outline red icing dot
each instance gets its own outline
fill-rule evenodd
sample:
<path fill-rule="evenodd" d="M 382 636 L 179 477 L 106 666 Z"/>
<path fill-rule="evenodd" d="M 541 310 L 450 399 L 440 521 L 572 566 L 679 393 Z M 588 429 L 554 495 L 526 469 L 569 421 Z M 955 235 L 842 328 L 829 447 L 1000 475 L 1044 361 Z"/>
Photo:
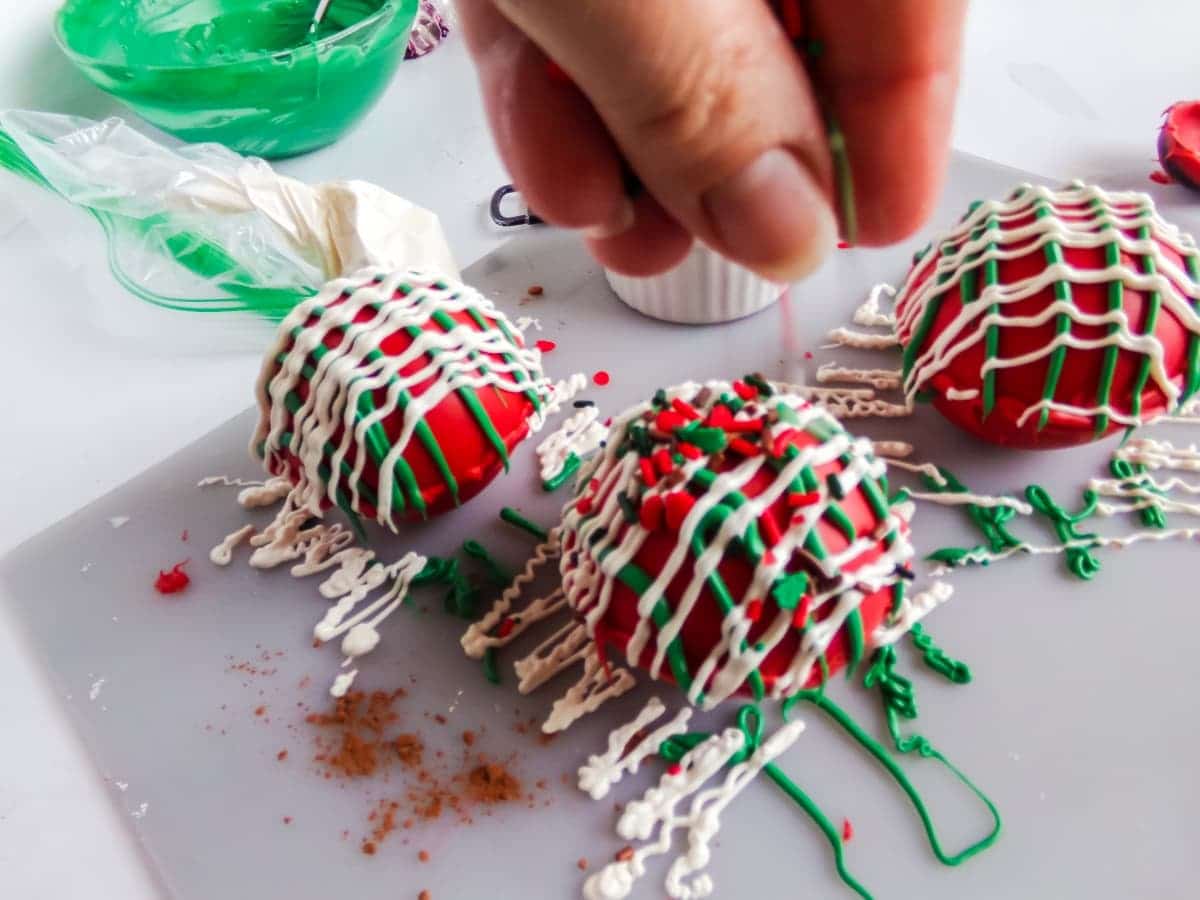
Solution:
<path fill-rule="evenodd" d="M 541 339 L 536 342 L 537 349 L 544 353 L 550 352 L 556 349 L 557 345 L 556 342 L 549 340 Z"/>
<path fill-rule="evenodd" d="M 154 584 L 155 589 L 159 594 L 168 595 L 179 593 L 186 589 L 192 581 L 183 569 L 191 560 L 186 560 L 176 564 L 168 570 L 160 570 Z"/>
<path fill-rule="evenodd" d="M 1172 178 L 1164 172 L 1160 170 L 1154 170 L 1149 175 L 1149 180 L 1155 183 L 1165 185 L 1172 183 Z"/>
<path fill-rule="evenodd" d="M 843 842 L 849 842 L 852 838 L 854 834 L 853 827 L 849 819 L 843 819 L 842 838 Z"/>
<path fill-rule="evenodd" d="M 609 384 L 611 380 L 610 374 L 604 370 L 599 370 L 593 375 L 592 379 L 593 383 L 599 386 L 605 386 Z"/>
<path fill-rule="evenodd" d="M 848 242 L 844 241 L 838 241 L 837 246 L 838 249 L 850 249 L 853 245 Z"/>
<path fill-rule="evenodd" d="M 511 617 L 504 619 L 501 623 L 499 628 L 498 635 L 501 638 L 506 638 L 511 634 L 515 627 L 516 623 Z"/>
<path fill-rule="evenodd" d="M 667 769 L 667 774 L 672 776 L 676 776 L 680 774 L 683 770 L 681 764 L 677 763 L 672 763 Z"/>
<path fill-rule="evenodd" d="M 753 599 L 746 604 L 745 611 L 745 616 L 748 621 L 753 622 L 757 622 L 761 616 L 763 608 L 763 601 L 760 599 Z"/>
<path fill-rule="evenodd" d="M 805 360 L 810 360 L 814 358 L 814 354 L 810 351 L 805 351 L 803 355 Z"/>

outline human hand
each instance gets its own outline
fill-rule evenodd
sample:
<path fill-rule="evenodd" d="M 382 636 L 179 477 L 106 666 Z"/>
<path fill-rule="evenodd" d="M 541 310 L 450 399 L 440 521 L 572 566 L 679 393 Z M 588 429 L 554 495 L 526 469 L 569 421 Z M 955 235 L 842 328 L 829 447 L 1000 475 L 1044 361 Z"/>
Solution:
<path fill-rule="evenodd" d="M 858 244 L 897 242 L 917 228 L 931 211 L 945 169 L 966 0 L 816 0 L 803 4 L 807 36 L 820 41 L 824 51 L 806 67 L 765 0 L 458 0 L 467 39 L 479 71 L 492 129 L 504 162 L 531 208 L 551 223 L 583 230 L 592 253 L 606 266 L 630 274 L 654 274 L 683 258 L 695 238 L 771 279 L 790 282 L 814 270 L 836 242 L 834 171 L 823 113 L 833 116 L 845 137 L 854 190 Z M 623 158 L 646 187 L 632 199 L 623 188 Z M 555 78 L 551 59 L 568 77 Z"/>

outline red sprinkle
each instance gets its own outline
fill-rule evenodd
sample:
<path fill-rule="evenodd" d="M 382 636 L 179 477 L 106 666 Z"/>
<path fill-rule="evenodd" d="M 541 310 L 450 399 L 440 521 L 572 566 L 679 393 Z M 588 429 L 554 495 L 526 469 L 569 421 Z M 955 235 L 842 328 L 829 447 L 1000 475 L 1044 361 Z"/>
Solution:
<path fill-rule="evenodd" d="M 1149 174 L 1149 179 L 1155 183 L 1165 185 L 1173 183 L 1173 181 L 1167 173 L 1161 170 L 1155 170 Z"/>
<path fill-rule="evenodd" d="M 668 528 L 673 531 L 678 531 L 682 525 L 684 520 L 695 504 L 695 498 L 685 491 L 676 491 L 667 495 L 665 499 L 666 517 L 666 523 Z"/>
<path fill-rule="evenodd" d="M 751 386 L 740 380 L 733 381 L 733 387 L 736 394 L 744 401 L 750 401 L 756 399 L 757 395 L 757 391 Z"/>
<path fill-rule="evenodd" d="M 814 358 L 814 354 L 810 351 L 805 351 L 802 357 L 806 360 L 810 360 Z"/>
<path fill-rule="evenodd" d="M 550 352 L 556 349 L 557 345 L 555 341 L 542 339 L 535 342 L 538 350 L 544 353 Z"/>
<path fill-rule="evenodd" d="M 506 638 L 511 634 L 515 627 L 516 623 L 511 617 L 506 617 L 501 623 L 498 630 L 498 636 L 501 638 Z"/>
<path fill-rule="evenodd" d="M 805 594 L 802 598 L 793 616 L 793 626 L 797 628 L 803 628 L 807 622 L 809 616 L 811 601 L 811 595 Z"/>
<path fill-rule="evenodd" d="M 844 819 L 842 831 L 842 842 L 848 842 L 853 838 L 854 832 L 853 827 L 849 819 Z"/>
<path fill-rule="evenodd" d="M 639 518 L 643 527 L 652 531 L 662 526 L 665 506 L 661 495 L 651 495 L 644 498 L 639 511 Z"/>
<path fill-rule="evenodd" d="M 642 477 L 647 486 L 652 486 L 657 483 L 658 477 L 653 464 L 649 458 L 644 457 L 639 460 L 639 466 Z"/>
<path fill-rule="evenodd" d="M 655 466 L 661 474 L 665 475 L 674 470 L 675 464 L 670 452 L 663 447 L 653 453 L 653 461 Z"/>
<path fill-rule="evenodd" d="M 593 510 L 593 503 L 591 497 L 581 497 L 575 505 L 576 510 L 583 515 L 587 515 Z"/>
<path fill-rule="evenodd" d="M 598 370 L 592 377 L 592 382 L 599 386 L 605 386 L 609 384 L 611 380 L 610 374 L 604 370 Z"/>
<path fill-rule="evenodd" d="M 819 502 L 821 496 L 817 491 L 802 492 L 788 492 L 787 499 L 788 507 L 797 508 L 810 506 Z"/>
<path fill-rule="evenodd" d="M 695 420 L 700 418 L 700 415 L 695 408 L 681 398 L 676 397 L 671 402 L 672 408 L 687 420 Z"/>
<path fill-rule="evenodd" d="M 763 608 L 763 600 L 755 598 L 749 601 L 746 605 L 744 613 L 747 620 L 751 622 L 757 622 L 761 616 Z"/>
<path fill-rule="evenodd" d="M 759 448 L 742 438 L 735 438 L 728 443 L 728 448 L 732 451 L 746 457 L 752 457 L 757 455 L 761 452 Z"/>
<path fill-rule="evenodd" d="M 678 447 L 679 452 L 687 458 L 694 460 L 703 456 L 702 450 L 694 445 L 686 442 L 681 442 Z"/>
<path fill-rule="evenodd" d="M 185 566 L 189 564 L 190 560 L 186 560 L 175 565 L 167 571 L 160 570 L 154 584 L 155 590 L 161 594 L 168 595 L 179 593 L 186 589 L 191 584 L 191 579 L 183 570 Z"/>
<path fill-rule="evenodd" d="M 733 416 L 729 408 L 721 404 L 714 406 L 709 413 L 705 423 L 707 427 L 723 429 L 733 421 Z"/>
<path fill-rule="evenodd" d="M 843 240 L 839 240 L 837 243 L 837 249 L 850 249 L 853 245 Z"/>
<path fill-rule="evenodd" d="M 724 430 L 730 433 L 757 433 L 762 431 L 764 427 L 764 423 L 762 419 L 755 419 L 751 420 L 734 420 L 725 426 Z"/>
<path fill-rule="evenodd" d="M 666 770 L 667 774 L 673 776 L 679 775 L 683 770 L 682 765 L 678 763 L 672 763 Z"/>
<path fill-rule="evenodd" d="M 759 518 L 759 525 L 768 547 L 772 547 L 779 543 L 781 539 L 781 535 L 778 526 L 771 514 L 770 510 L 766 510 Z"/>

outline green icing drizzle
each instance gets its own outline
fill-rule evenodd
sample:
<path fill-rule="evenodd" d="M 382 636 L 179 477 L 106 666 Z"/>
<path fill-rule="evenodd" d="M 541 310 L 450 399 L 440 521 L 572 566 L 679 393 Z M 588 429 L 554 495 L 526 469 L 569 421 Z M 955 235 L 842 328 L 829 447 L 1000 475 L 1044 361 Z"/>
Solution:
<path fill-rule="evenodd" d="M 952 683 L 961 685 L 970 683 L 973 674 L 967 664 L 949 657 L 935 642 L 920 623 L 914 623 L 909 632 L 909 637 L 916 648 L 921 651 L 923 660 L 927 667 L 940 674 Z"/>
<path fill-rule="evenodd" d="M 996 369 L 989 369 L 984 377 L 982 385 L 982 415 L 985 420 L 995 408 L 995 386 L 997 374 Z M 985 359 L 992 360 L 997 357 L 999 350 L 1000 329 L 997 323 L 990 324 L 985 333 Z M 990 255 L 984 263 L 984 271 L 985 289 L 999 284 L 998 260 Z M 986 249 L 987 254 L 993 253 L 996 248 L 994 233 L 999 231 L 999 221 L 995 215 L 990 215 L 985 219 L 989 239 Z M 988 316 L 997 316 L 1000 311 L 1000 302 L 995 302 L 988 309 Z"/>
<path fill-rule="evenodd" d="M 490 646 L 485 649 L 483 660 L 483 669 L 486 680 L 493 684 L 500 685 L 501 681 L 497 660 L 496 648 Z"/>
<path fill-rule="evenodd" d="M 1058 385 L 1066 355 L 1066 346 L 1058 346 L 1050 356 L 1042 397 L 1044 401 L 1052 400 Z M 1048 240 L 1042 249 L 1048 265 L 1061 265 L 1064 261 L 1062 249 L 1055 240 Z M 1056 301 L 1073 302 L 1070 283 L 1064 279 L 1058 279 L 1053 284 L 1053 290 Z M 1056 337 L 1069 333 L 1072 325 L 1071 315 L 1059 312 L 1055 320 Z M 1051 207 L 1043 201 L 1037 200 L 1034 205 L 1035 217 L 1040 220 L 1054 215 Z M 1045 406 L 1039 415 L 1038 430 L 1044 428 L 1048 421 L 1051 409 Z"/>
<path fill-rule="evenodd" d="M 956 866 L 993 845 L 1000 835 L 1002 825 L 998 810 L 988 797 L 923 736 L 900 734 L 899 719 L 916 719 L 917 711 L 913 687 L 910 681 L 894 671 L 895 651 L 891 646 L 877 649 L 871 666 L 863 679 L 867 689 L 880 688 L 888 729 L 897 752 L 904 754 L 914 753 L 924 758 L 936 760 L 944 766 L 982 802 L 992 816 L 993 826 L 987 835 L 954 854 L 947 853 L 942 846 L 929 811 L 918 791 L 883 745 L 870 736 L 848 714 L 820 691 L 803 691 L 784 702 L 783 711 L 785 719 L 795 705 L 802 702 L 812 704 L 831 718 L 882 765 L 909 798 L 921 821 L 934 856 L 944 865 Z"/>
<path fill-rule="evenodd" d="M 918 326 L 903 351 L 902 358 L 902 374 L 907 378 L 935 323 L 945 297 L 945 292 L 932 296 Z M 940 248 L 941 256 L 951 256 L 955 249 L 947 243 Z M 950 278 L 950 273 L 944 273 L 938 276 L 938 285 L 944 284 Z"/>
<path fill-rule="evenodd" d="M 1143 402 L 1143 392 L 1150 375 L 1151 359 L 1149 355 L 1144 355 L 1133 387 L 1131 398 L 1131 414 L 1135 419 L 1140 418 Z M 1152 335 L 1155 330 L 1161 306 L 1161 298 L 1159 292 L 1151 291 L 1148 296 L 1145 315 L 1141 331 L 1142 335 Z M 1152 255 L 1146 254 L 1139 259 L 1143 273 L 1151 275 L 1156 274 L 1156 266 Z M 1145 241 L 1150 241 L 1152 237 L 1148 224 L 1138 228 L 1138 238 Z"/>
<path fill-rule="evenodd" d="M 500 512 L 500 519 L 506 523 L 522 529 L 542 541 L 549 539 L 549 530 L 532 521 L 513 508 L 509 507 L 503 507 Z"/>
<path fill-rule="evenodd" d="M 1120 352 L 1120 345 L 1112 344 L 1105 349 L 1101 373 L 1098 384 L 1097 404 L 1102 410 L 1110 403 L 1114 375 Z M 1123 309 L 1124 301 L 1124 281 L 1120 278 L 1115 278 L 1108 284 L 1108 311 L 1113 312 Z M 1105 245 L 1105 261 L 1107 266 L 1115 266 L 1120 264 L 1121 256 L 1119 244 L 1115 240 Z M 1114 228 L 1105 213 L 1103 204 L 1098 200 L 1092 200 L 1091 207 L 1102 221 L 1100 231 L 1110 231 Z M 1097 437 L 1102 436 L 1108 429 L 1111 420 L 1107 413 L 1102 412 L 1096 417 L 1095 432 Z M 1120 325 L 1114 322 L 1108 326 L 1108 334 L 1110 338 L 1120 330 Z"/>
<path fill-rule="evenodd" d="M 1187 351 L 1187 374 L 1184 392 L 1180 402 L 1186 401 L 1200 389 L 1200 334 L 1190 330 Z M 1195 283 L 1200 283 L 1200 254 L 1193 252 L 1185 257 L 1185 264 L 1190 277 Z M 1193 310 L 1200 314 L 1200 300 L 1191 300 Z"/>
<path fill-rule="evenodd" d="M 1097 546 L 1098 536 L 1093 533 L 1083 533 L 1078 530 L 1078 525 L 1094 514 L 1098 499 L 1097 494 L 1091 490 L 1084 491 L 1084 507 L 1078 514 L 1071 515 L 1054 501 L 1044 487 L 1035 484 L 1027 487 L 1025 493 L 1028 500 L 1033 507 L 1048 518 L 1060 540 L 1066 546 L 1065 555 L 1069 570 L 1080 579 L 1091 580 L 1100 570 L 1100 562 L 1091 551 Z"/>
<path fill-rule="evenodd" d="M 490 580 L 494 585 L 503 586 L 507 585 L 513 580 L 514 575 L 498 562 L 490 552 L 477 540 L 466 540 L 462 546 L 463 552 L 468 556 L 481 562 L 484 566 Z"/>

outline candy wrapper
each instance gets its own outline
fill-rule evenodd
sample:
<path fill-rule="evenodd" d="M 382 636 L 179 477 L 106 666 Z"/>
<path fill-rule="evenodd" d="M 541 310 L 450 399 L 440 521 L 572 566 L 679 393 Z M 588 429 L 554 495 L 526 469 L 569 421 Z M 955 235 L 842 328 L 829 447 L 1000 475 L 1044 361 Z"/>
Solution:
<path fill-rule="evenodd" d="M 421 0 L 405 54 L 405 60 L 422 57 L 433 51 L 449 34 L 447 18 L 432 0 Z"/>
<path fill-rule="evenodd" d="M 172 310 L 251 314 L 240 318 L 279 320 L 297 303 L 317 292 L 326 281 L 372 265 L 394 269 L 421 267 L 457 277 L 458 272 L 436 215 L 375 185 L 359 181 L 339 181 L 313 185 L 280 175 L 261 159 L 245 158 L 216 144 L 163 146 L 116 118 L 102 122 L 28 111 L 0 111 L 0 164 L 90 212 L 107 238 L 107 267 L 122 288 L 154 306 Z M 80 216 L 64 217 L 61 204 L 46 203 L 47 191 L 22 190 L 15 179 L 2 179 L 0 185 L 62 258 L 68 271 L 87 266 L 97 242 L 80 234 Z M 151 316 L 153 323 L 131 324 L 139 317 L 126 298 L 117 315 L 109 309 L 105 330 L 161 335 L 165 327 L 177 338 L 195 332 L 197 317 Z M 112 294 L 85 274 L 90 294 Z M 162 323 L 183 319 L 182 326 Z"/>

